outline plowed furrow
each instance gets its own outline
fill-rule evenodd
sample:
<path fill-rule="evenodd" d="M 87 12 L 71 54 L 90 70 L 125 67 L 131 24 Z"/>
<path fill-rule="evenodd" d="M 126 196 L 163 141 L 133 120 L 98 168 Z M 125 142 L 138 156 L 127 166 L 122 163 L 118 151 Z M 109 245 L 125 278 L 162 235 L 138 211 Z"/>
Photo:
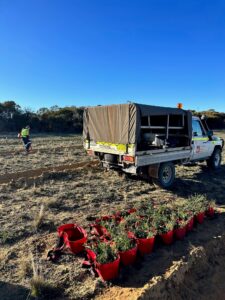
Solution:
<path fill-rule="evenodd" d="M 0 184 L 9 182 L 12 180 L 17 180 L 21 178 L 26 178 L 26 179 L 40 176 L 41 175 L 44 173 L 56 172 L 72 170 L 80 168 L 85 168 L 93 166 L 95 166 L 99 163 L 96 159 L 95 161 L 85 161 L 77 163 L 65 165 L 56 166 L 52 167 L 41 168 L 37 169 L 24 171 L 20 172 L 12 173 L 1 175 L 0 176 Z"/>

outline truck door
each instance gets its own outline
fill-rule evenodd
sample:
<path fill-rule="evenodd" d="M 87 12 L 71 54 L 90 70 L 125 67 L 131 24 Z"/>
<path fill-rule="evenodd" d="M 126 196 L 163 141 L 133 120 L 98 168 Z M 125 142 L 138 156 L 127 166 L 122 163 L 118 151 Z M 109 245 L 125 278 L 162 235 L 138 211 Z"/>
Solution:
<path fill-rule="evenodd" d="M 200 160 L 209 157 L 211 154 L 212 150 L 211 148 L 213 147 L 212 143 L 209 139 L 203 126 L 199 119 L 193 119 L 192 122 L 192 150 L 193 148 L 192 156 L 191 160 Z"/>

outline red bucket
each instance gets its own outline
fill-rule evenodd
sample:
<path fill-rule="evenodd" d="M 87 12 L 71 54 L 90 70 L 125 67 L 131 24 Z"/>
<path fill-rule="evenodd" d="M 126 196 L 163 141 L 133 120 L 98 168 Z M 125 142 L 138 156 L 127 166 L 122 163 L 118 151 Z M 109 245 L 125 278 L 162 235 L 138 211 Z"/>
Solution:
<path fill-rule="evenodd" d="M 121 216 L 115 215 L 113 216 L 116 222 L 116 224 L 119 224 L 125 219 Z"/>
<path fill-rule="evenodd" d="M 109 221 L 114 217 L 110 215 L 106 215 L 104 216 L 103 216 L 99 218 L 98 217 L 95 221 L 97 222 L 95 223 L 100 223 L 102 221 Z"/>
<path fill-rule="evenodd" d="M 174 232 L 175 231 L 171 230 L 166 233 L 160 235 L 161 238 L 164 244 L 169 245 L 173 243 L 173 238 Z"/>
<path fill-rule="evenodd" d="M 136 245 L 135 247 L 126 251 L 120 252 L 119 251 L 120 259 L 121 263 L 125 266 L 130 265 L 134 263 L 136 259 L 137 251 L 138 247 Z"/>
<path fill-rule="evenodd" d="M 87 234 L 85 230 L 81 227 L 76 225 L 77 224 L 67 224 L 60 226 L 57 230 L 60 237 L 63 236 L 65 244 L 67 245 L 74 254 L 76 254 L 84 250 L 84 243 L 86 243 L 87 239 Z"/>
<path fill-rule="evenodd" d="M 194 218 L 192 217 L 187 224 L 186 227 L 187 232 L 190 231 L 192 231 L 194 224 Z"/>
<path fill-rule="evenodd" d="M 91 229 L 91 234 L 96 235 L 100 237 L 105 236 L 110 236 L 110 235 L 105 227 L 98 224 L 93 224 L 95 225 L 91 225 L 92 231 Z"/>
<path fill-rule="evenodd" d="M 186 233 L 186 226 L 185 226 L 181 228 L 178 228 L 174 229 L 174 232 L 176 239 L 181 240 L 185 237 Z"/>
<path fill-rule="evenodd" d="M 65 232 L 69 234 L 72 234 L 73 231 L 75 226 L 77 225 L 75 224 L 66 224 L 59 226 L 57 229 L 57 231 L 60 238 Z"/>
<path fill-rule="evenodd" d="M 127 211 L 129 215 L 130 214 L 137 212 L 137 210 L 138 209 L 132 208 Z"/>
<path fill-rule="evenodd" d="M 96 260 L 96 256 L 95 252 L 90 249 L 86 248 L 87 257 L 90 262 L 95 262 Z"/>
<path fill-rule="evenodd" d="M 115 212 L 114 216 L 116 217 L 120 217 L 122 213 L 121 211 L 116 211 L 118 212 Z"/>
<path fill-rule="evenodd" d="M 213 207 L 209 207 L 206 211 L 206 215 L 211 218 L 213 217 L 215 212 Z"/>
<path fill-rule="evenodd" d="M 114 279 L 117 277 L 118 277 L 119 272 L 120 256 L 114 261 L 109 263 L 101 264 L 96 261 L 96 257 L 97 259 L 95 252 L 89 249 L 86 249 L 87 255 L 88 260 L 92 263 L 95 270 L 100 277 L 102 277 L 102 279 L 106 281 Z"/>
<path fill-rule="evenodd" d="M 133 232 L 129 231 L 127 233 L 128 238 L 135 239 L 135 234 Z"/>
<path fill-rule="evenodd" d="M 138 250 L 142 256 L 143 255 L 148 254 L 152 252 L 154 246 L 155 238 L 156 237 L 153 237 L 149 238 L 138 238 Z"/>
<path fill-rule="evenodd" d="M 202 224 L 204 220 L 205 214 L 205 212 L 201 212 L 196 215 L 196 219 L 199 224 Z"/>
<path fill-rule="evenodd" d="M 106 281 L 114 279 L 118 277 L 119 273 L 120 256 L 114 261 L 109 263 L 101 264 L 97 262 L 96 263 L 96 268 L 100 276 Z"/>

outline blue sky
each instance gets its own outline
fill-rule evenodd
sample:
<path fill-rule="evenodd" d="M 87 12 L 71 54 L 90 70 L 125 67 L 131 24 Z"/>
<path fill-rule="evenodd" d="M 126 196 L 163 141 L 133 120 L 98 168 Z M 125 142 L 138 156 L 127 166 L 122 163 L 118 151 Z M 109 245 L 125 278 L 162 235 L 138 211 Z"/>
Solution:
<path fill-rule="evenodd" d="M 225 111 L 225 1 L 209 0 L 96 0 L 0 0 L 0 101 L 12 99 L 23 107 L 29 107 L 35 109 L 56 105 L 63 106 L 69 105 L 82 106 L 104 104 L 122 103 L 128 100 L 155 105 L 170 106 L 176 106 L 177 102 L 184 102 L 184 108 L 199 110 L 213 108 L 219 111 Z"/>

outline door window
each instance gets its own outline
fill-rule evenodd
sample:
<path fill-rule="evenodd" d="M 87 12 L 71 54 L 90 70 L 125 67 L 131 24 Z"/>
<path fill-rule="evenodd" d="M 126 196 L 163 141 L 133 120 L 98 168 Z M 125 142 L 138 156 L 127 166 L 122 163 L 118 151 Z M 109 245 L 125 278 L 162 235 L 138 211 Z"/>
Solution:
<path fill-rule="evenodd" d="M 193 136 L 204 136 L 204 132 L 200 123 L 198 120 L 192 120 L 192 126 Z"/>

